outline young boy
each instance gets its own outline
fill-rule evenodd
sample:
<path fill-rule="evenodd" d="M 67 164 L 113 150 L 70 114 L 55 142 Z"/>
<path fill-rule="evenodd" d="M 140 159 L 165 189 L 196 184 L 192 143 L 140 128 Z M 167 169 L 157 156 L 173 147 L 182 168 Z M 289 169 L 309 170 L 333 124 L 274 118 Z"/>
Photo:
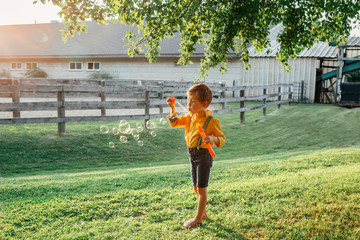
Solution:
<path fill-rule="evenodd" d="M 226 138 L 225 137 L 220 126 L 220 121 L 217 119 L 212 117 L 212 111 L 206 109 L 212 101 L 212 91 L 206 84 L 202 83 L 190 87 L 187 92 L 187 106 L 189 113 L 182 116 L 178 116 L 175 109 L 175 102 L 171 102 L 171 98 L 167 98 L 167 104 L 171 107 L 172 111 L 168 116 L 171 127 L 176 128 L 185 127 L 185 138 L 188 148 L 189 158 L 191 166 L 191 171 L 193 186 L 195 192 L 197 196 L 198 203 L 196 217 L 184 223 L 183 227 L 192 228 L 201 224 L 203 218 L 207 218 L 206 210 L 207 196 L 207 190 L 210 171 L 213 160 L 206 146 L 207 143 L 214 144 L 218 147 L 221 147 L 224 143 Z M 200 134 L 196 124 L 200 124 L 204 129 L 206 136 L 203 140 L 199 140 Z"/>

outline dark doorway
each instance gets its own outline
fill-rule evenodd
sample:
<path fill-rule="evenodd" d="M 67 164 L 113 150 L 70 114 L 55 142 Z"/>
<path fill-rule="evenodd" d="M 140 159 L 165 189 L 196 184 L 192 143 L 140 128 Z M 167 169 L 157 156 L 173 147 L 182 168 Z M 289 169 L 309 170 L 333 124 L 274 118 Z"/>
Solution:
<path fill-rule="evenodd" d="M 316 80 L 315 93 L 315 97 L 314 102 L 317 103 L 321 102 L 321 98 L 322 84 L 322 70 L 321 68 L 317 68 L 316 71 Z"/>

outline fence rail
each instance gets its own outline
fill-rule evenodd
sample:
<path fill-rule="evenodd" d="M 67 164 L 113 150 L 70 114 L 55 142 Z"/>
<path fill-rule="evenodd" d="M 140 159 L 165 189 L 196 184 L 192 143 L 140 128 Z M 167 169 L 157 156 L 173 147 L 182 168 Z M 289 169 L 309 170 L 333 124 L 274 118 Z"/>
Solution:
<path fill-rule="evenodd" d="M 0 79 L 0 112 L 12 112 L 13 118 L 0 118 L 0 124 L 54 123 L 58 123 L 58 131 L 59 135 L 65 135 L 65 122 L 100 121 L 115 121 L 123 119 L 129 120 L 142 119 L 146 121 L 152 118 L 158 118 L 166 116 L 168 114 L 163 112 L 163 107 L 167 106 L 166 99 L 169 96 L 175 96 L 181 104 L 186 104 L 186 90 L 195 83 L 193 82 L 145 81 L 104 80 L 80 79 Z M 245 112 L 257 109 L 263 109 L 263 114 L 266 115 L 266 108 L 276 105 L 280 108 L 281 104 L 287 103 L 290 104 L 292 100 L 293 85 L 285 84 L 281 84 L 261 86 L 236 86 L 228 87 L 220 83 L 207 83 L 213 91 L 214 96 L 212 104 L 220 104 L 223 108 L 212 111 L 217 114 L 240 112 L 240 122 L 245 123 Z M 21 111 L 57 111 L 57 117 L 41 117 L 21 118 Z M 113 109 L 119 110 L 128 109 L 143 109 L 145 114 L 118 115 L 111 116 L 105 111 Z M 256 96 L 245 96 L 245 90 L 263 89 L 263 94 Z M 99 110 L 101 115 L 83 116 L 81 114 L 81 110 Z M 250 107 L 245 107 L 245 101 L 262 101 L 262 104 Z M 78 110 L 81 116 L 65 116 L 67 110 Z M 226 108 L 227 103 L 232 102 L 240 102 L 240 108 Z M 235 92 L 240 91 L 240 97 L 226 97 L 226 92 Z M 33 101 L 27 102 L 20 101 L 21 98 L 34 99 Z M 150 109 L 158 109 L 159 113 L 150 113 Z M 267 94 L 269 89 L 276 90 L 276 93 Z M 111 100 L 111 98 L 119 98 L 120 96 L 123 100 Z M 8 100 L 12 101 L 2 101 L 1 99 Z"/>

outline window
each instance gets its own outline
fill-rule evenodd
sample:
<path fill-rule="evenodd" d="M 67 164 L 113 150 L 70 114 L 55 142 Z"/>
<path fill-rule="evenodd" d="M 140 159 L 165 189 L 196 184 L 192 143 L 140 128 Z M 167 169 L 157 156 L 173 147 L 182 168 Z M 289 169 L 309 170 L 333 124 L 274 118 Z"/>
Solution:
<path fill-rule="evenodd" d="M 29 69 L 38 69 L 38 64 L 36 63 L 26 63 L 26 67 L 27 71 Z"/>
<path fill-rule="evenodd" d="M 90 70 L 94 71 L 99 70 L 100 70 L 100 63 L 98 62 L 89 62 L 88 65 L 87 69 Z"/>
<path fill-rule="evenodd" d="M 22 63 L 11 63 L 11 70 L 21 70 L 22 68 Z"/>
<path fill-rule="evenodd" d="M 70 65 L 70 70 L 82 70 L 82 63 L 80 62 L 71 62 Z"/>

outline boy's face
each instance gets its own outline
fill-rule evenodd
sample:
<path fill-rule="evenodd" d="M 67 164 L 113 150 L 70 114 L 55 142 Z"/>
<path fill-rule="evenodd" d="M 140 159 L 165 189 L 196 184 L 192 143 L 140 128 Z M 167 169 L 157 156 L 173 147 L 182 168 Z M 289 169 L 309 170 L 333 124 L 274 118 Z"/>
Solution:
<path fill-rule="evenodd" d="M 188 104 L 187 103 L 188 111 L 190 111 L 192 115 L 193 114 L 200 113 L 206 111 L 207 105 L 207 101 L 201 102 L 200 101 L 196 95 L 195 95 L 192 94 L 187 96 L 187 100 Z"/>

